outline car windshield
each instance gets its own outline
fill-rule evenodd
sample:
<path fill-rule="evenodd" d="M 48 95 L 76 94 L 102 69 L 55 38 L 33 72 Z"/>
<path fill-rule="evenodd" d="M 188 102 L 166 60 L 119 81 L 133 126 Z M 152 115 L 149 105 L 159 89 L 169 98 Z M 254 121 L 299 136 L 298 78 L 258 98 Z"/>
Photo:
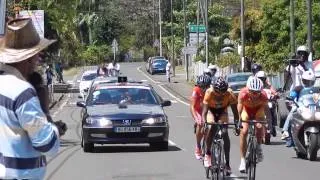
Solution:
<path fill-rule="evenodd" d="M 167 61 L 163 59 L 157 59 L 156 61 L 155 59 L 153 63 L 161 64 L 164 65 L 162 64 L 167 64 Z"/>
<path fill-rule="evenodd" d="M 90 81 L 96 78 L 97 76 L 97 74 L 95 73 L 91 73 L 93 74 L 87 74 L 82 77 L 82 81 Z"/>
<path fill-rule="evenodd" d="M 128 104 L 157 104 L 156 98 L 155 97 L 150 89 L 136 88 L 122 88 L 117 88 L 95 89 L 92 93 L 88 98 L 88 102 L 87 103 L 91 105 L 112 104 L 119 104 L 121 100 L 125 100 Z"/>
<path fill-rule="evenodd" d="M 241 75 L 228 77 L 228 82 L 236 82 L 243 81 L 247 81 L 250 76 L 250 74 L 246 74 L 248 75 Z"/>

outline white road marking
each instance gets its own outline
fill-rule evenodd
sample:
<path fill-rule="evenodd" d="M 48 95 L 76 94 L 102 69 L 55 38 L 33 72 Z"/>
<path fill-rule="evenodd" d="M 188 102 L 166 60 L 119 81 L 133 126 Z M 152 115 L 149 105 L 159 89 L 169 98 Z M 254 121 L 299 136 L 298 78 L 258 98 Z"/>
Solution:
<path fill-rule="evenodd" d="M 154 80 L 144 73 L 141 69 L 141 67 L 138 67 L 137 70 L 141 73 L 147 78 L 151 81 L 156 84 L 158 83 L 160 83 Z"/>
<path fill-rule="evenodd" d="M 169 140 L 169 142 L 168 140 L 169 146 L 174 146 L 179 148 L 184 151 L 186 151 L 186 149 L 180 147 L 175 143 L 173 141 Z"/>
<path fill-rule="evenodd" d="M 158 85 L 158 87 L 159 87 L 170 96 L 178 101 L 183 104 L 187 106 L 189 106 L 189 103 L 185 102 L 179 98 L 175 96 L 163 87 L 164 86 Z"/>

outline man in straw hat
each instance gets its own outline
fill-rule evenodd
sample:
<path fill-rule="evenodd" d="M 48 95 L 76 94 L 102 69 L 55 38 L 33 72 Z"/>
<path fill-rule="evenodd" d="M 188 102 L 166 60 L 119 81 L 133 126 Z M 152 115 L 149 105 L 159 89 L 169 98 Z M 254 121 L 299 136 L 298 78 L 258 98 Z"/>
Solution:
<path fill-rule="evenodd" d="M 44 49 L 54 42 L 54 41 L 43 38 L 40 38 L 33 25 L 31 19 L 26 18 L 24 19 L 17 19 L 9 21 L 7 26 L 5 38 L 0 45 L 0 120 L 0 179 L 44 179 L 46 164 L 46 155 L 53 156 L 57 154 L 60 142 L 58 137 L 64 133 L 60 124 L 48 123 L 45 113 L 41 109 L 40 103 L 35 90 L 26 80 L 30 74 L 34 72 L 38 59 L 38 54 Z"/>

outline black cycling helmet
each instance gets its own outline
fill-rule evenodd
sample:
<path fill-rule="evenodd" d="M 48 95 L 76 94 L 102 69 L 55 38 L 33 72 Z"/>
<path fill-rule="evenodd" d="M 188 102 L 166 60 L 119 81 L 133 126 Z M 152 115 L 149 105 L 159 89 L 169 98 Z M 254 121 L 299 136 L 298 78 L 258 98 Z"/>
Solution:
<path fill-rule="evenodd" d="M 197 77 L 196 85 L 201 87 L 205 87 L 210 86 L 211 81 L 211 77 L 206 75 L 201 75 Z"/>
<path fill-rule="evenodd" d="M 213 86 L 215 90 L 222 93 L 226 92 L 228 88 L 228 84 L 223 77 L 219 76 L 221 77 L 218 77 L 216 81 L 214 82 Z"/>
<path fill-rule="evenodd" d="M 254 63 L 253 65 L 252 63 L 251 70 L 253 74 L 255 74 L 259 71 L 261 71 L 262 70 L 262 66 L 256 63 Z"/>

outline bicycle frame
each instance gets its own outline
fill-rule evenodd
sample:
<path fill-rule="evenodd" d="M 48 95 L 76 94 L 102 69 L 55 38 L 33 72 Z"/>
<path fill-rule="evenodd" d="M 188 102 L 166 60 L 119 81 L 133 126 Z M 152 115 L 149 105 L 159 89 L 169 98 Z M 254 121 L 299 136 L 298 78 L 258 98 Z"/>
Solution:
<path fill-rule="evenodd" d="M 248 179 L 250 180 L 254 180 L 256 175 L 256 166 L 257 162 L 256 151 L 258 143 L 257 140 L 256 133 L 256 129 L 255 125 L 258 123 L 262 124 L 266 124 L 269 122 L 265 121 L 250 120 L 248 121 L 240 121 L 243 123 L 247 123 L 249 124 L 248 133 L 248 138 L 246 155 L 245 160 L 246 158 L 246 171 L 248 174 Z"/>
<path fill-rule="evenodd" d="M 224 179 L 226 175 L 225 170 L 224 172 L 225 160 L 224 148 L 223 133 L 223 129 L 229 125 L 234 125 L 236 124 L 218 123 L 205 123 L 206 128 L 209 124 L 211 126 L 215 126 L 218 128 L 215 133 L 212 137 L 211 154 L 213 156 L 212 160 L 212 164 L 211 168 L 206 169 L 206 174 L 208 179 L 209 177 L 209 171 L 211 171 L 211 175 L 212 179 Z M 214 128 L 216 127 L 211 127 Z"/>

